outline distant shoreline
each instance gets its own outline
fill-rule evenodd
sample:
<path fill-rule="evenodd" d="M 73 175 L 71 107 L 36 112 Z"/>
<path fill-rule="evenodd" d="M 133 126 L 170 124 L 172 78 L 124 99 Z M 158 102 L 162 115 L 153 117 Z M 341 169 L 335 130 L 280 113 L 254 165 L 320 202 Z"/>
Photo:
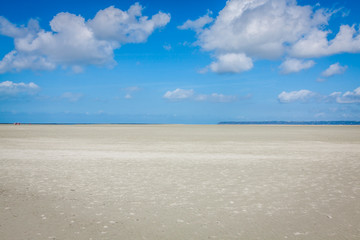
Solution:
<path fill-rule="evenodd" d="M 239 122 L 233 121 L 229 121 L 227 122 L 220 122 L 217 124 L 222 125 L 360 125 L 360 121 L 247 121 Z"/>

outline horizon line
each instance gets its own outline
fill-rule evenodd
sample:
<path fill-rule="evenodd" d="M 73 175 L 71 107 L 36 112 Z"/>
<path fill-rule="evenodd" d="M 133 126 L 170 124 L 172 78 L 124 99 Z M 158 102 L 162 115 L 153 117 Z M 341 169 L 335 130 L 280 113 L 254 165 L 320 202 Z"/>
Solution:
<path fill-rule="evenodd" d="M 57 122 L 59 123 L 53 122 L 6 122 L 0 123 L 2 125 L 360 125 L 360 121 L 346 121 L 342 120 L 334 121 L 287 121 L 283 120 L 279 121 L 273 121 L 222 121 L 215 123 L 154 123 L 138 122 L 140 123 L 132 122 L 118 122 L 110 123 L 102 122 L 98 123 L 92 122 L 94 123 L 84 122 Z"/>

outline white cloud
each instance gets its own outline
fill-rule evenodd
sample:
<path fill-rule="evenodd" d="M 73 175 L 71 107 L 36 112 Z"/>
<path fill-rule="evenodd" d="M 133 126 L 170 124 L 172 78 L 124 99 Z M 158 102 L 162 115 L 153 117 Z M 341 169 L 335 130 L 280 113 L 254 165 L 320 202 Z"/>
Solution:
<path fill-rule="evenodd" d="M 348 91 L 343 94 L 340 92 L 335 92 L 330 95 L 331 97 L 335 98 L 337 103 L 345 103 L 343 104 L 350 103 L 360 103 L 360 86 L 353 91 Z"/>
<path fill-rule="evenodd" d="M 123 11 L 112 6 L 98 12 L 95 17 L 87 22 L 87 24 L 93 31 L 98 39 L 101 39 L 109 41 L 113 40 L 121 44 L 128 43 L 136 43 L 145 42 L 151 33 L 157 28 L 165 26 L 170 20 L 170 14 L 160 12 L 152 16 L 150 19 L 146 16 L 142 16 L 143 7 L 139 3 L 135 3 L 127 11 Z"/>
<path fill-rule="evenodd" d="M 61 97 L 63 99 L 65 99 L 71 102 L 76 102 L 81 98 L 83 97 L 83 94 L 79 93 L 66 92 L 62 94 Z"/>
<path fill-rule="evenodd" d="M 238 0 L 230 0 L 220 12 L 213 25 L 208 28 L 203 30 L 200 34 L 198 43 L 207 51 L 240 53 L 244 53 L 249 56 L 268 59 L 277 58 L 283 55 L 286 49 L 286 45 L 294 43 L 311 30 L 327 24 L 329 14 L 322 10 L 318 10 L 314 12 L 310 6 L 299 6 L 294 0 L 250 0 L 246 1 Z"/>
<path fill-rule="evenodd" d="M 342 66 L 338 63 L 336 63 L 331 65 L 330 65 L 328 69 L 326 69 L 323 73 L 322 71 L 322 76 L 326 77 L 330 77 L 334 75 L 341 74 L 342 74 L 346 71 L 347 67 L 348 66 Z"/>
<path fill-rule="evenodd" d="M 174 101 L 175 100 L 188 100 L 201 101 L 218 102 L 223 103 L 236 101 L 238 97 L 231 95 L 226 95 L 217 93 L 207 94 L 195 94 L 195 91 L 192 89 L 179 89 L 179 88 L 173 91 L 167 91 L 163 97 L 170 100 Z"/>
<path fill-rule="evenodd" d="M 252 59 L 248 57 L 244 54 L 239 53 L 241 54 L 228 53 L 230 54 L 219 55 L 217 61 L 216 61 L 210 64 L 210 68 L 213 72 L 222 73 L 239 73 L 241 72 L 250 70 L 253 66 L 253 64 Z"/>
<path fill-rule="evenodd" d="M 308 90 L 300 90 L 298 91 L 286 92 L 284 91 L 278 95 L 278 98 L 279 102 L 283 103 L 287 103 L 300 101 L 301 102 L 305 102 L 316 96 L 316 93 L 313 92 Z"/>
<path fill-rule="evenodd" d="M 194 96 L 194 90 L 192 89 L 187 89 L 189 90 L 177 88 L 176 90 L 172 91 L 167 91 L 163 97 L 170 100 L 181 100 L 188 99 Z"/>
<path fill-rule="evenodd" d="M 25 37 L 15 38 L 15 50 L 14 61 L 21 59 L 29 59 L 33 58 L 37 59 L 41 59 L 44 66 L 50 65 L 53 69 L 57 64 L 68 66 L 76 65 L 78 66 L 90 64 L 99 65 L 113 64 L 113 51 L 116 46 L 115 43 L 96 39 L 91 29 L 86 24 L 83 17 L 68 13 L 59 13 L 50 21 L 51 31 L 40 30 L 35 33 L 28 33 Z M 8 64 L 8 68 L 16 69 L 15 64 Z M 31 64 L 24 69 L 28 68 L 38 70 Z"/>
<path fill-rule="evenodd" d="M 127 43 L 136 43 L 145 42 L 149 36 L 157 28 L 165 26 L 170 20 L 170 15 L 160 12 L 154 15 L 150 18 L 141 15 L 142 8 L 137 2 L 130 7 L 128 11 L 123 11 L 112 6 L 98 12 L 94 18 L 87 21 L 83 17 L 66 12 L 62 12 L 56 15 L 50 22 L 51 32 L 40 29 L 37 20 L 30 20 L 27 27 L 18 27 L 2 17 L 0 19 L 0 34 L 14 38 L 15 49 L 5 56 L 0 63 L 0 73 L 7 72 L 13 70 L 19 71 L 24 69 L 43 70 L 50 70 L 59 65 L 64 66 L 71 66 L 76 72 L 84 66 L 88 65 L 111 66 L 115 64 L 114 58 L 114 50 Z"/>
<path fill-rule="evenodd" d="M 54 63 L 50 62 L 45 58 L 41 56 L 33 55 L 20 54 L 16 51 L 14 50 L 12 51 L 6 55 L 4 57 L 0 63 L 0 74 L 14 70 L 16 71 L 20 71 L 25 69 L 40 70 L 52 70 L 56 68 L 56 66 Z"/>
<path fill-rule="evenodd" d="M 311 60 L 308 60 L 308 61 L 290 58 L 287 58 L 280 66 L 281 72 L 284 74 L 286 74 L 298 72 L 303 70 L 308 69 L 314 66 L 315 64 L 315 62 Z"/>
<path fill-rule="evenodd" d="M 207 13 L 207 14 L 195 20 L 188 20 L 183 24 L 180 26 L 178 26 L 178 29 L 184 30 L 189 29 L 193 30 L 197 32 L 200 32 L 204 26 L 214 21 L 214 19 L 208 15 L 212 13 L 210 12 Z"/>
<path fill-rule="evenodd" d="M 360 52 L 360 33 L 354 26 L 342 25 L 339 31 L 334 39 L 328 40 L 329 31 L 329 21 L 331 17 L 336 11 L 332 11 L 315 6 L 301 6 L 294 0 L 228 0 L 226 5 L 219 13 L 216 19 L 209 26 L 199 27 L 195 29 L 198 39 L 196 44 L 200 46 L 203 50 L 211 52 L 216 58 L 228 54 L 243 54 L 249 58 L 254 59 L 277 59 L 281 57 L 294 58 L 306 58 L 327 56 L 344 52 L 353 53 Z M 294 72 L 314 66 L 312 61 L 305 61 L 300 63 L 286 63 L 282 66 L 284 73 Z M 222 69 L 229 72 L 242 72 L 240 71 L 233 71 L 233 67 L 226 68 L 225 65 L 232 65 L 232 62 L 224 63 Z M 184 25 L 180 29 L 192 29 Z M 210 68 L 214 71 L 218 68 Z"/>
<path fill-rule="evenodd" d="M 359 31 L 353 26 L 346 25 L 342 25 L 339 31 L 334 39 L 328 40 L 328 34 L 332 31 L 326 30 L 314 29 L 308 34 L 293 45 L 291 51 L 290 49 L 290 54 L 297 57 L 309 58 L 310 57 L 319 57 L 328 56 L 341 53 L 360 53 L 360 38 Z"/>
<path fill-rule="evenodd" d="M 272 58 L 281 56 L 285 49 L 283 44 L 286 42 L 290 43 L 295 41 L 302 35 L 307 33 L 308 29 L 327 22 L 327 18 L 321 13 L 316 13 L 324 16 L 320 18 L 311 18 L 313 13 L 311 8 L 307 6 L 303 7 L 297 5 L 295 1 L 277 0 L 252 0 L 248 1 L 234 0 L 230 0 L 220 13 L 214 25 L 210 28 L 205 30 L 200 37 L 202 44 L 205 49 L 216 49 L 224 51 L 237 51 L 265 58 Z"/>
<path fill-rule="evenodd" d="M 278 95 L 278 98 L 279 102 L 283 103 L 300 102 L 306 102 L 312 100 L 316 100 L 320 102 L 331 103 L 347 104 L 360 103 L 360 86 L 353 91 L 348 91 L 344 93 L 340 92 L 334 92 L 328 95 L 322 95 L 318 93 L 307 90 L 303 90 L 288 92 L 283 91 L 283 92 Z"/>
<path fill-rule="evenodd" d="M 16 37 L 23 37 L 27 35 L 27 29 L 24 27 L 18 27 L 10 22 L 5 18 L 1 16 L 0 17 L 0 34 L 6 36 L 15 38 Z M 31 22 L 34 23 L 34 20 L 30 20 L 29 23 L 30 27 L 31 26 Z"/>
<path fill-rule="evenodd" d="M 23 95 L 23 94 L 27 95 L 31 95 L 35 94 L 40 90 L 39 86 L 32 82 L 31 82 L 27 84 L 22 82 L 18 83 L 15 83 L 11 81 L 5 81 L 0 83 L 0 96 L 10 96 Z"/>

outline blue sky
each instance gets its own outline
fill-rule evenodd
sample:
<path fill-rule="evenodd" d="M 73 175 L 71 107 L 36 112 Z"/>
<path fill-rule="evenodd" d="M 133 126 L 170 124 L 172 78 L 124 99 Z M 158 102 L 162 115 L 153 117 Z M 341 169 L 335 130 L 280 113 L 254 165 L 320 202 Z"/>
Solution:
<path fill-rule="evenodd" d="M 360 4 L 355 1 L 338 1 L 246 0 L 214 1 L 117 1 L 43 0 L 25 1 L 13 0 L 0 3 L 0 122 L 117 123 L 216 123 L 220 121 L 313 120 L 360 120 L 360 55 L 359 16 Z"/>

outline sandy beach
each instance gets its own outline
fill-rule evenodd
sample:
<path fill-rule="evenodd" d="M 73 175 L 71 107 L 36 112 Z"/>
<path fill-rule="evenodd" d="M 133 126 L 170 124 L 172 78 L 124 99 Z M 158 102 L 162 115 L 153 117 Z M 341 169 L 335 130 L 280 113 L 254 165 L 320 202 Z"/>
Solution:
<path fill-rule="evenodd" d="M 286 239 L 360 239 L 360 126 L 285 126 L 175 125 L 0 125 L 0 238 L 6 240 L 39 239 L 110 239 L 242 239 L 246 240 L 259 239 L 273 240 Z"/>

